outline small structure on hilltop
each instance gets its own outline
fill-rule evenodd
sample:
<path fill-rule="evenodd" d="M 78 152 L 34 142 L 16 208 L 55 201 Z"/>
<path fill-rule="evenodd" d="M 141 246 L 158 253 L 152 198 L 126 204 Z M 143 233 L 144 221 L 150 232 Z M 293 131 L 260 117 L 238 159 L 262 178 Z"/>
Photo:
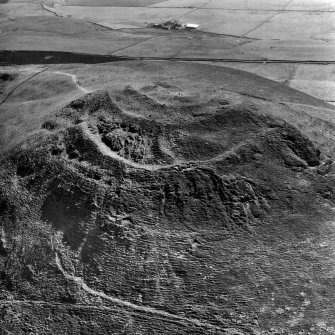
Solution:
<path fill-rule="evenodd" d="M 162 28 L 167 30 L 174 29 L 180 29 L 182 28 L 182 24 L 176 20 L 171 20 L 173 21 L 168 21 L 162 24 Z"/>
<path fill-rule="evenodd" d="M 149 23 L 148 22 L 147 27 L 152 28 L 158 28 L 168 30 L 174 29 L 177 30 L 184 30 L 182 29 L 189 30 L 193 30 L 198 28 L 199 26 L 198 24 L 186 23 L 188 24 L 183 24 L 176 20 L 172 20 L 162 23 L 154 24 L 156 23 Z"/>
<path fill-rule="evenodd" d="M 200 26 L 197 24 L 188 23 L 183 25 L 184 29 L 193 30 L 198 28 Z"/>

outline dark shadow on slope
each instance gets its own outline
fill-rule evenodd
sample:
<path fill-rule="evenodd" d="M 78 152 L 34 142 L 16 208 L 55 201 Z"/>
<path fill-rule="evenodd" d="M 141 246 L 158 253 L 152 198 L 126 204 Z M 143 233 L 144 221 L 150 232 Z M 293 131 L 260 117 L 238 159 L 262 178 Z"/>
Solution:
<path fill-rule="evenodd" d="M 47 51 L 0 51 L 0 65 L 15 65 L 38 64 L 64 64 L 77 63 L 92 64 L 112 62 L 126 59 L 110 55 L 105 55 L 83 54 L 67 52 Z"/>

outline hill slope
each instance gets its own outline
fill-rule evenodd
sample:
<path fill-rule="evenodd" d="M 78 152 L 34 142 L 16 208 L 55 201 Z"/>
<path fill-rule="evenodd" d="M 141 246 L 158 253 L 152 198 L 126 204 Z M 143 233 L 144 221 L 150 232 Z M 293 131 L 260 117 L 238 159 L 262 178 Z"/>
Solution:
<path fill-rule="evenodd" d="M 11 92 L 0 108 L 12 117 L 2 124 L 8 135 L 2 137 L 2 154 L 0 162 L 0 278 L 1 330 L 5 333 L 67 334 L 72 333 L 106 334 L 111 331 L 116 334 L 325 334 L 334 330 L 333 250 L 334 240 L 333 214 L 334 200 L 333 128 L 332 109 L 315 99 L 309 105 L 310 98 L 276 84 L 265 86 L 263 79 L 230 69 L 165 63 L 164 69 L 157 63 L 123 62 L 105 65 L 54 67 L 20 85 L 21 99 L 26 95 L 34 106 L 30 107 Z M 13 71 L 3 85 L 8 92 L 25 73 Z M 247 75 L 253 94 L 241 95 L 239 83 L 244 84 Z M 34 113 L 34 124 L 27 124 L 26 113 L 14 113 L 24 107 Z M 64 91 L 51 84 L 53 78 L 63 83 Z M 8 134 L 18 134 L 14 141 Z"/>

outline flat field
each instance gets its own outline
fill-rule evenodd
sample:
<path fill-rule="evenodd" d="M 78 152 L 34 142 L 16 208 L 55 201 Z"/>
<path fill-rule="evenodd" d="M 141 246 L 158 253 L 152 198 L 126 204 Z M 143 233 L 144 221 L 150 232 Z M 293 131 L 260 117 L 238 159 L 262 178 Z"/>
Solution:
<path fill-rule="evenodd" d="M 2 50 L 48 51 L 67 52 L 96 55 L 112 55 L 126 57 L 150 59 L 177 59 L 206 62 L 210 64 L 222 65 L 251 72 L 303 91 L 332 104 L 335 100 L 334 84 L 335 76 L 335 3 L 331 1 L 316 0 L 270 1 L 261 0 L 237 1 L 202 0 L 136 1 L 105 0 L 99 2 L 88 0 L 44 0 L 41 4 L 35 0 L 12 0 L 1 4 L 0 43 Z M 199 31 L 187 32 L 172 30 L 168 31 L 146 28 L 147 23 L 158 23 L 166 21 L 176 19 L 184 23 L 190 22 L 200 24 Z"/>
<path fill-rule="evenodd" d="M 291 86 L 302 90 L 330 102 L 335 100 L 332 90 L 334 78 L 335 46 L 335 3 L 331 1 L 316 0 L 270 1 L 260 0 L 238 1 L 202 0 L 132 1 L 105 0 L 98 3 L 88 0 L 74 0 L 62 1 L 58 0 L 57 4 L 44 6 L 48 11 L 65 19 L 65 25 L 76 19 L 81 22 L 92 22 L 112 30 L 108 43 L 105 37 L 97 38 L 97 49 L 93 51 L 94 42 L 89 41 L 90 34 L 87 33 L 77 51 L 89 53 L 111 53 L 119 56 L 149 58 L 180 58 L 193 60 L 198 57 L 202 60 L 230 61 L 224 66 L 230 66 L 266 76 Z M 199 31 L 186 34 L 173 31 L 163 34 L 156 29 L 144 29 L 148 23 L 158 23 L 168 21 L 176 18 L 183 23 L 195 23 L 200 25 Z M 26 41 L 31 41 L 36 45 L 41 44 L 42 37 L 17 36 L 7 33 L 3 38 L 8 49 L 15 49 L 15 43 L 27 51 Z M 285 72 L 290 63 L 296 69 L 301 65 L 311 73 L 310 78 L 318 75 L 317 81 L 300 76 L 301 71 Z M 282 67 L 283 71 L 279 76 L 272 76 L 269 72 Z M 64 44 L 67 51 L 71 48 L 71 40 Z M 61 51 L 57 45 L 57 37 L 53 42 L 57 51 Z M 268 61 L 281 64 L 267 66 Z M 325 74 L 323 78 L 319 78 L 319 73 Z M 129 35 L 116 36 L 125 32 Z M 252 65 L 249 61 L 255 61 Z M 242 63 L 248 61 L 247 65 Z"/>
<path fill-rule="evenodd" d="M 161 0 L 101 0 L 93 2 L 92 0 L 64 0 L 63 4 L 64 4 L 68 6 L 90 6 L 94 5 L 94 7 L 110 7 L 108 6 L 115 7 L 142 7 L 147 6 L 161 2 Z"/>

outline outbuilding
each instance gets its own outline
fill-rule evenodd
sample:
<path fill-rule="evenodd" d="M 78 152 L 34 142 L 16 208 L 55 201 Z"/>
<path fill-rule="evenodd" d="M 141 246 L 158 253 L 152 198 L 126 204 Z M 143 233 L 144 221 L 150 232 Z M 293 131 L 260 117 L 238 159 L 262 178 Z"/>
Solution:
<path fill-rule="evenodd" d="M 198 24 L 186 23 L 188 24 L 184 24 L 184 28 L 189 30 L 193 30 L 198 28 L 199 26 Z"/>

